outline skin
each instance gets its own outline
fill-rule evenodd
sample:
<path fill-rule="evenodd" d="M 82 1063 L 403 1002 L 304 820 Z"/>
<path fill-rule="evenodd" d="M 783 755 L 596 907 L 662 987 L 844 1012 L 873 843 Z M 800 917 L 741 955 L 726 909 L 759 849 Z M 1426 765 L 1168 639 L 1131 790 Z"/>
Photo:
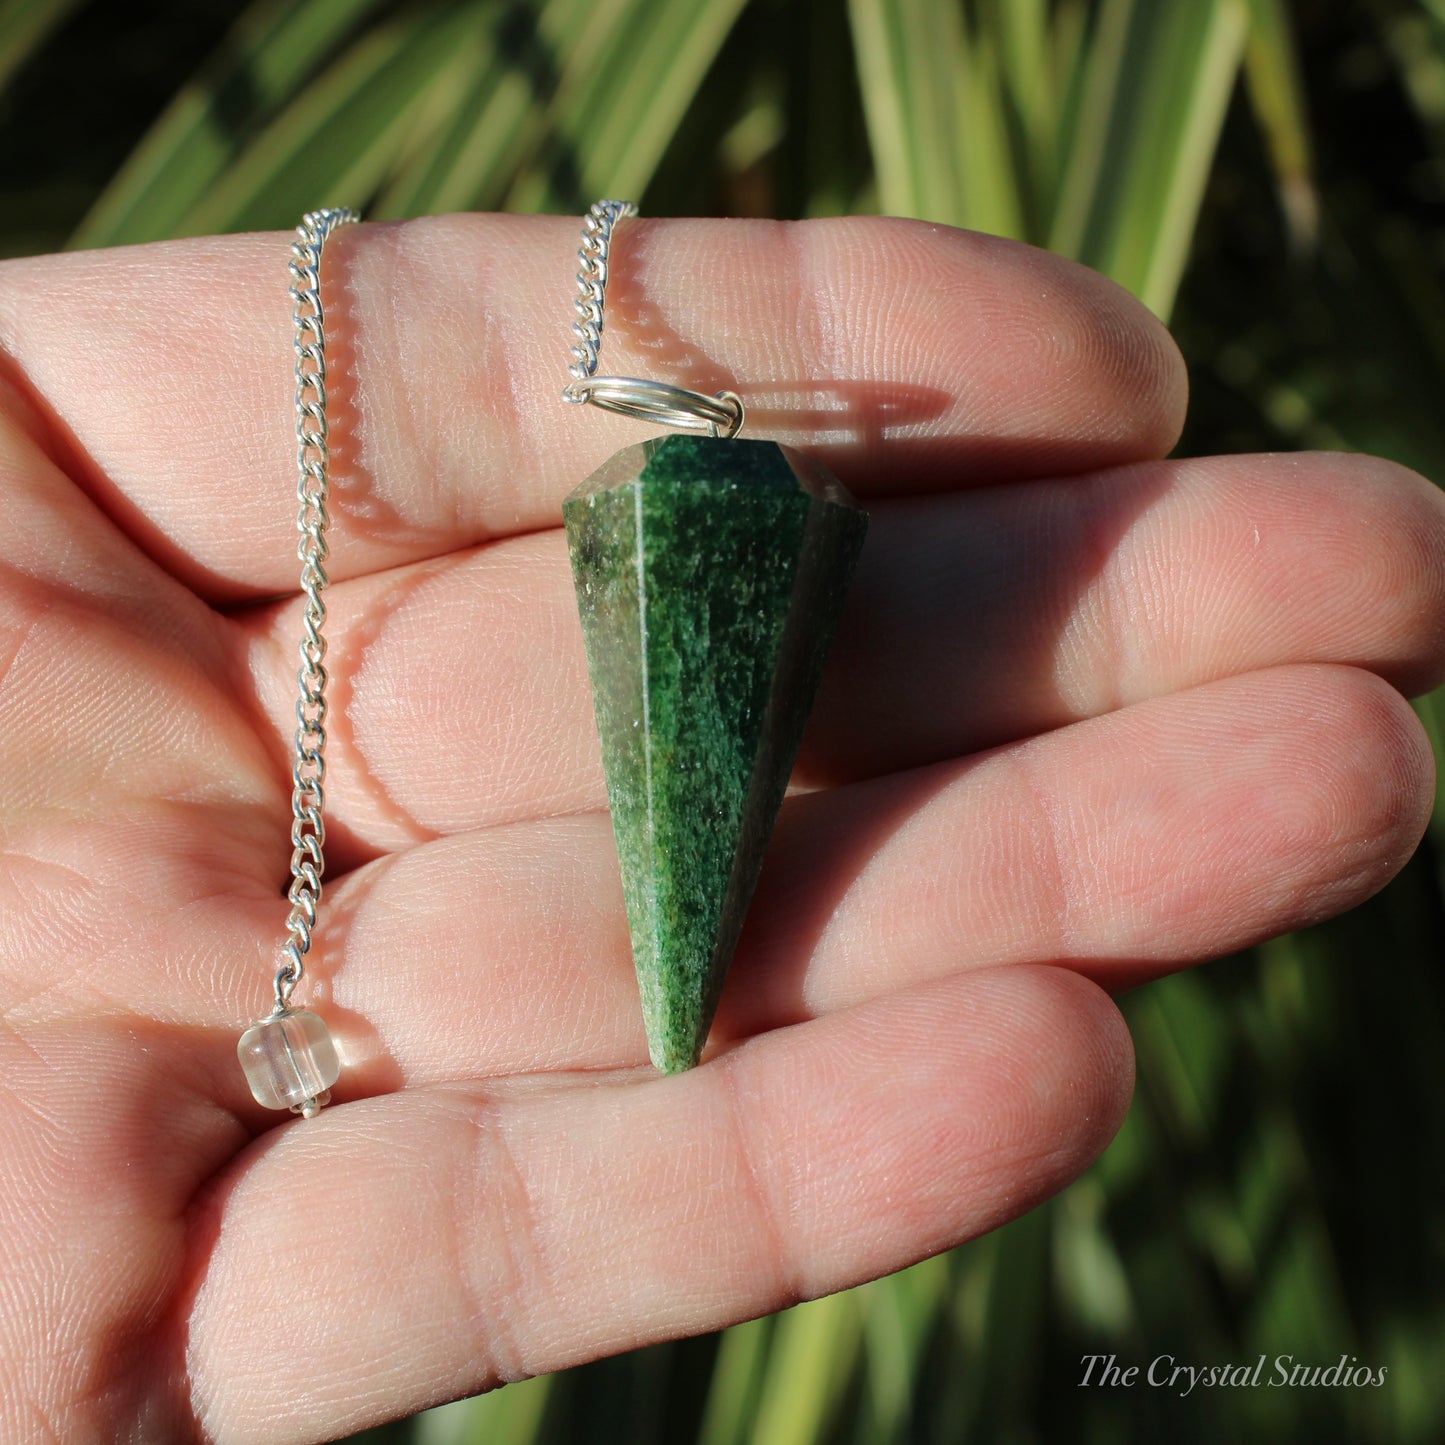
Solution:
<path fill-rule="evenodd" d="M 1347 908 L 1383 886 L 1417 844 L 1433 797 L 1431 754 L 1404 696 L 1445 676 L 1445 506 L 1429 483 L 1387 462 L 1336 454 L 1167 460 L 1185 407 L 1185 370 L 1164 329 L 1118 289 L 1074 265 L 1001 241 L 904 222 L 634 222 L 619 231 L 603 369 L 743 393 L 751 430 L 814 451 L 871 507 L 874 526 L 706 1063 L 670 1080 L 648 1070 L 558 510 L 563 495 L 641 428 L 560 400 L 576 221 L 462 216 L 342 231 L 326 258 L 334 448 L 328 883 L 322 930 L 299 998 L 328 1018 L 345 1061 L 335 1104 L 307 1123 L 254 1106 L 233 1057 L 239 1029 L 267 1009 L 284 916 L 297 607 L 287 237 L 248 236 L 15 261 L 0 270 L 0 1369 L 0 1438 L 10 1441 L 322 1440 L 517 1377 L 753 1316 L 896 1269 L 1004 1223 L 1076 1178 L 1113 1137 L 1132 1092 L 1131 1043 L 1108 993 Z"/>

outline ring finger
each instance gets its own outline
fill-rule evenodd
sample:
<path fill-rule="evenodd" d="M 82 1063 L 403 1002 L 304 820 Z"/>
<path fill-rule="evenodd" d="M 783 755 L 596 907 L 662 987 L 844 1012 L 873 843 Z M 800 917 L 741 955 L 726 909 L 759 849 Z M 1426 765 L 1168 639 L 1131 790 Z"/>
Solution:
<path fill-rule="evenodd" d="M 1305 667 L 1250 674 L 1135 706 L 967 761 L 794 798 L 785 813 L 724 999 L 718 1037 L 755 1033 L 980 965 L 1059 962 L 1122 985 L 1341 911 L 1382 886 L 1416 845 L 1433 797 L 1430 752 L 1413 714 L 1395 691 L 1357 669 Z M 339 884 L 312 977 L 350 1060 L 345 1089 L 368 1093 L 405 1084 L 543 1070 L 625 1067 L 646 1061 L 609 823 L 596 813 L 479 831 L 421 846 L 363 868 Z"/>

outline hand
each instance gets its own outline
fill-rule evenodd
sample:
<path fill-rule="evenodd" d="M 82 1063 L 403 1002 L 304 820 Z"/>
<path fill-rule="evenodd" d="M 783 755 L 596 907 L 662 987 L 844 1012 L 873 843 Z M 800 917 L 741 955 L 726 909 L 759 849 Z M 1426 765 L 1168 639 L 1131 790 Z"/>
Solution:
<path fill-rule="evenodd" d="M 1415 847 L 1432 800 L 1431 754 L 1401 693 L 1434 684 L 1445 653 L 1445 508 L 1432 486 L 1382 461 L 1336 454 L 1165 461 L 1184 409 L 1184 367 L 1162 327 L 1099 276 L 1020 246 L 908 223 L 631 223 L 618 239 L 606 368 L 745 394 L 751 431 L 813 450 L 873 509 L 873 527 L 788 804 L 703 1067 L 655 1078 L 646 1060 L 559 513 L 563 495 L 640 428 L 562 401 L 575 220 L 454 217 L 338 233 L 326 261 L 334 449 L 328 889 L 307 980 L 297 996 L 327 1017 L 345 1056 L 335 1104 L 307 1123 L 254 1107 L 234 1057 L 237 1033 L 268 1007 L 284 912 L 297 608 L 286 237 L 250 236 L 11 262 L 0 268 L 3 497 L 0 669 L 0 1005 L 0 1439 L 293 1441 L 326 1438 L 519 1376 L 742 1319 L 893 1270 L 1005 1222 L 1074 1179 L 1114 1134 L 1131 1093 L 1130 1041 L 1107 992 L 1343 910 L 1381 887 Z"/>

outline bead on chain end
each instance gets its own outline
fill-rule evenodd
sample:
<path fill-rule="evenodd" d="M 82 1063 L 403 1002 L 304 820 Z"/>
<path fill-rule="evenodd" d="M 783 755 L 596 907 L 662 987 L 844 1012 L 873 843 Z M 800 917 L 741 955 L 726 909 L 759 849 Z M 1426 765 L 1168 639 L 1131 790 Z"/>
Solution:
<path fill-rule="evenodd" d="M 254 1098 L 264 1107 L 290 1110 L 310 1119 L 326 1104 L 341 1072 L 337 1053 L 325 1022 L 316 1013 L 291 1007 L 291 995 L 301 979 L 316 923 L 324 870 L 324 794 L 326 726 L 325 609 L 322 593 L 327 585 L 329 473 L 324 311 L 320 285 L 321 255 L 329 236 L 340 226 L 359 221 L 359 213 L 346 207 L 307 212 L 295 233 L 289 268 L 294 326 L 298 557 L 301 563 L 300 589 L 305 599 L 293 760 L 291 880 L 283 966 L 275 978 L 275 1006 L 270 1016 L 252 1023 L 237 1043 L 238 1058 Z"/>
<path fill-rule="evenodd" d="M 266 1109 L 288 1109 L 310 1119 L 329 1101 L 329 1092 L 340 1076 L 339 1060 L 327 1026 L 319 1016 L 305 1009 L 281 1009 L 247 1029 L 237 1044 L 238 1056 L 254 1098 Z"/>

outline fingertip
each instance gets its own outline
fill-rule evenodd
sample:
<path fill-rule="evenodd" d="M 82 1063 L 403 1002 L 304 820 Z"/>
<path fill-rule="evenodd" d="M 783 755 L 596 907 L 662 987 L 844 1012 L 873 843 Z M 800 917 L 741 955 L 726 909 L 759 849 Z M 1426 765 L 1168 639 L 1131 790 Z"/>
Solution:
<path fill-rule="evenodd" d="M 991 1080 L 1025 1098 L 1030 1114 L 1021 1117 L 1005 1172 L 1018 1172 L 1026 1156 L 1033 1159 L 1035 1202 L 1047 1198 L 1089 1166 L 1111 1141 L 1128 1110 L 1134 1088 L 1134 1050 L 1127 1023 L 1108 993 L 1076 970 L 1046 965 L 1017 965 L 983 969 L 968 976 L 973 986 L 972 1006 L 997 1029 L 989 1054 Z M 1039 1140 L 1051 1141 L 1046 1155 L 1037 1153 Z"/>
<path fill-rule="evenodd" d="M 1170 330 L 1145 304 L 1101 272 L 1037 247 L 991 235 L 925 223 L 884 219 L 874 221 L 880 262 L 906 266 L 911 248 L 918 252 L 909 284 L 919 313 L 956 339 L 951 350 L 945 336 L 931 336 L 927 350 L 954 359 L 961 398 L 983 406 L 993 428 L 1037 443 L 1038 452 L 1020 451 L 1017 466 L 1006 458 L 991 478 L 1065 473 L 1163 457 L 1176 445 L 1183 428 L 1188 398 L 1188 372 Z M 957 324 L 962 313 L 977 319 L 966 329 Z M 995 411 L 993 402 L 1006 396 L 1008 408 Z"/>
<path fill-rule="evenodd" d="M 1377 607 L 1390 624 L 1400 664 L 1381 673 L 1407 695 L 1421 694 L 1445 682 L 1445 491 L 1423 475 L 1397 463 L 1376 456 L 1330 454 L 1329 461 L 1384 501 L 1384 517 L 1374 542 L 1388 553 L 1377 570 L 1383 588 Z"/>
<path fill-rule="evenodd" d="M 734 1090 L 749 1157 L 771 1161 L 771 1215 L 786 1222 L 785 1246 L 799 1298 L 842 1288 L 976 1237 L 1024 1213 L 1077 1177 L 1105 1149 L 1127 1110 L 1133 1082 L 1133 1048 L 1122 1018 L 1104 991 L 1074 973 L 1051 967 L 1009 967 L 966 972 L 757 1040 L 721 1062 L 735 1070 Z M 780 1098 L 807 1099 L 795 1116 L 778 1109 Z"/>
<path fill-rule="evenodd" d="M 1233 750 L 1230 768 L 1215 767 L 1218 789 L 1196 812 L 1202 821 L 1200 849 L 1215 843 L 1219 859 L 1231 859 L 1231 871 L 1218 870 L 1208 884 L 1212 897 L 1235 899 L 1233 926 L 1208 949 L 1213 952 L 1316 923 L 1367 900 L 1399 871 L 1419 843 L 1433 806 L 1435 764 L 1429 741 L 1408 702 L 1387 682 L 1365 669 L 1335 664 L 1310 664 L 1264 670 L 1206 686 L 1193 694 L 1211 705 L 1192 712 L 1193 744 L 1200 757 L 1218 757 L 1221 747 Z M 1265 925 L 1243 936 L 1237 922 L 1253 913 Z M 1253 887 L 1245 894 L 1240 882 L 1253 874 Z"/>
<path fill-rule="evenodd" d="M 1357 668 L 1335 668 L 1333 682 L 1341 715 L 1340 736 L 1347 746 L 1339 747 L 1339 785 L 1346 838 L 1365 855 L 1360 886 L 1368 896 L 1391 879 L 1418 846 L 1433 810 L 1436 785 L 1436 764 L 1433 749 L 1421 720 L 1401 693 L 1376 674 Z"/>

